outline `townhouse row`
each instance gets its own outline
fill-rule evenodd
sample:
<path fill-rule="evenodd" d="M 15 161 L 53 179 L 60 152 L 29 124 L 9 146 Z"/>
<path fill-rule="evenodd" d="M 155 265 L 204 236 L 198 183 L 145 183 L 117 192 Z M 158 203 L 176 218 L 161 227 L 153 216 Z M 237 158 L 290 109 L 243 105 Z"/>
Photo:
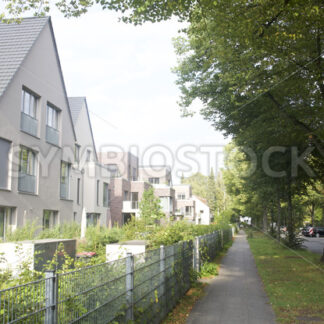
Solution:
<path fill-rule="evenodd" d="M 21 23 L 0 24 L 0 237 L 5 237 L 7 232 L 31 222 L 36 222 L 40 227 L 49 228 L 59 223 L 75 221 L 81 224 L 83 235 L 87 226 L 99 223 L 104 226 L 123 225 L 132 214 L 139 215 L 138 204 L 144 191 L 152 185 L 155 189 L 155 193 L 161 200 L 162 208 L 168 217 L 181 214 L 191 221 L 199 222 L 198 214 L 207 213 L 206 205 L 196 213 L 196 204 L 204 203 L 191 195 L 190 188 L 172 186 L 171 170 L 167 167 L 140 167 L 138 158 L 127 152 L 118 153 L 110 152 L 97 154 L 90 121 L 86 98 L 82 97 L 68 97 L 65 86 L 51 20 L 49 17 L 23 19 Z M 204 224 L 211 217 L 203 216 Z"/>

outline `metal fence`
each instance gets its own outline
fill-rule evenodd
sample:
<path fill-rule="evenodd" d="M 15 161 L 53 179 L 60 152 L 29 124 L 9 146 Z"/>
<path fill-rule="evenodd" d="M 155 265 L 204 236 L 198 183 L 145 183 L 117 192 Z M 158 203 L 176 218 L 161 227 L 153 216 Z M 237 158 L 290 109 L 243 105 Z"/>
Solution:
<path fill-rule="evenodd" d="M 173 308 L 190 287 L 191 269 L 199 270 L 203 263 L 214 258 L 226 242 L 232 239 L 232 230 L 227 231 L 217 231 L 210 234 L 197 237 L 194 241 L 187 241 L 134 255 L 130 254 L 125 258 L 60 274 L 50 271 L 46 272 L 46 278 L 0 291 L 0 323 L 41 323 L 50 324 L 85 323 L 89 324 L 96 323 L 160 323 Z"/>

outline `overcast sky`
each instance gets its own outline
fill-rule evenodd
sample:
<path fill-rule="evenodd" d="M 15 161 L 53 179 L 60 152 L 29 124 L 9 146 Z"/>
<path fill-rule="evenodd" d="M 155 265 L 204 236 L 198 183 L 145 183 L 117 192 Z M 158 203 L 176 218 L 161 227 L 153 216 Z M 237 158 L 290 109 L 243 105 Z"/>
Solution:
<path fill-rule="evenodd" d="M 170 70 L 177 64 L 171 38 L 178 36 L 179 23 L 170 21 L 154 24 L 148 23 L 143 26 L 134 26 L 119 22 L 115 13 L 98 9 L 92 10 L 83 17 L 67 19 L 57 12 L 52 13 L 52 20 L 67 90 L 69 96 L 86 96 L 93 128 L 94 135 L 98 150 L 102 148 L 114 150 L 130 150 L 138 153 L 141 164 L 170 164 L 173 168 L 174 183 L 178 181 L 177 176 L 186 175 L 199 171 L 207 175 L 210 166 L 217 170 L 222 160 L 221 154 L 216 162 L 215 151 L 221 151 L 221 147 L 227 142 L 220 133 L 216 132 L 198 113 L 192 118 L 182 118 L 177 102 L 180 94 L 175 82 L 176 77 Z"/>

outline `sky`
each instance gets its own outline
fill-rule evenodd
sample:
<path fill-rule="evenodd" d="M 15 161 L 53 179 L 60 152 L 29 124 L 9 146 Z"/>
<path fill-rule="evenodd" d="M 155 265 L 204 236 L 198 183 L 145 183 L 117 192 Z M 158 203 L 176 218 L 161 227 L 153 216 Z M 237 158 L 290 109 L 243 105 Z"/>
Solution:
<path fill-rule="evenodd" d="M 173 171 L 173 182 L 177 183 L 182 174 L 188 176 L 198 171 L 208 175 L 211 166 L 216 172 L 223 164 L 222 148 L 228 141 L 198 114 L 191 118 L 183 118 L 178 104 L 180 93 L 176 84 L 176 75 L 171 72 L 171 68 L 176 66 L 177 60 L 172 43 L 172 38 L 179 36 L 178 30 L 182 26 L 175 21 L 170 21 L 153 24 L 147 23 L 142 26 L 135 26 L 119 22 L 116 14 L 109 11 L 103 11 L 99 8 L 93 8 L 83 17 L 67 19 L 57 12 L 51 13 L 54 30 L 68 95 L 73 96 L 86 96 L 96 144 L 98 150 L 131 151 L 139 156 L 140 164 L 169 164 Z M 201 105 L 197 102 L 194 108 L 198 111 Z"/>

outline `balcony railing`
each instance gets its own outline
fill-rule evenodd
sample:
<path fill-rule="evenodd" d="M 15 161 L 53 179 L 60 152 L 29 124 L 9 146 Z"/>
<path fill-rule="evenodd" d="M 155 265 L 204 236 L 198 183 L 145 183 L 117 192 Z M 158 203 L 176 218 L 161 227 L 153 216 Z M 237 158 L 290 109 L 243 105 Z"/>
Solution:
<path fill-rule="evenodd" d="M 58 130 L 47 125 L 46 126 L 46 140 L 47 142 L 58 146 L 59 144 L 59 132 Z"/>
<path fill-rule="evenodd" d="M 37 136 L 38 122 L 36 119 L 28 115 L 23 112 L 21 112 L 21 130 L 25 132 L 34 136 Z"/>
<path fill-rule="evenodd" d="M 60 198 L 63 199 L 69 199 L 69 184 L 67 183 L 60 183 Z"/>
<path fill-rule="evenodd" d="M 18 190 L 22 192 L 31 193 L 35 194 L 36 192 L 36 176 L 20 173 L 19 172 L 18 186 Z"/>

